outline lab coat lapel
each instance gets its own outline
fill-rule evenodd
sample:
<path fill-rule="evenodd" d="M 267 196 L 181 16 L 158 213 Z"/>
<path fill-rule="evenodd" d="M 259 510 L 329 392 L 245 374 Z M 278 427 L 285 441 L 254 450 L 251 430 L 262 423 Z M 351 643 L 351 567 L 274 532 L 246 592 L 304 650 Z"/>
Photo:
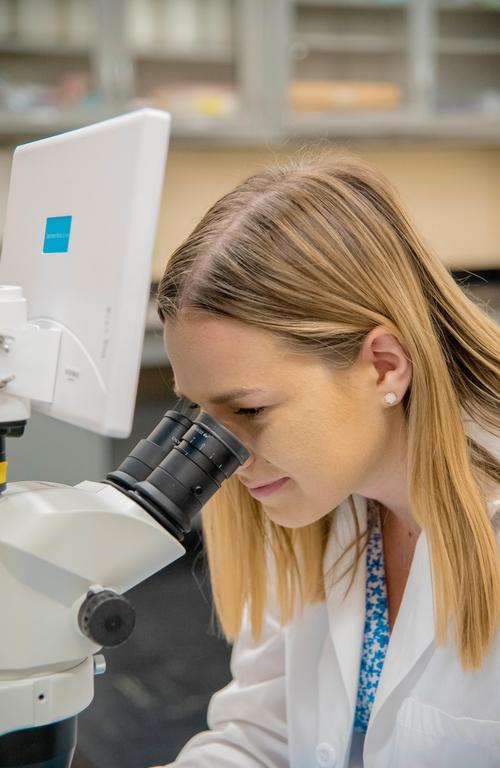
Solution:
<path fill-rule="evenodd" d="M 326 599 L 329 629 L 350 710 L 349 717 L 353 717 L 356 701 L 365 614 L 366 549 L 361 556 L 352 587 L 345 594 L 353 573 L 346 574 L 329 588 Z M 324 560 L 325 585 L 328 591 L 330 582 L 328 576 L 329 571 L 341 553 L 355 538 L 355 529 L 348 500 L 338 508 L 333 532 L 330 536 Z M 364 497 L 353 495 L 361 531 L 366 529 L 367 501 Z M 341 561 L 336 575 L 343 572 L 354 560 L 354 550 Z"/>
<path fill-rule="evenodd" d="M 433 642 L 435 634 L 434 606 L 429 546 L 424 530 L 418 540 L 404 594 L 392 633 L 371 714 L 369 729 L 391 694 L 415 666 Z M 338 666 L 339 675 L 342 679 L 349 707 L 349 715 L 352 720 L 356 703 L 360 661 L 362 648 L 365 611 L 366 549 L 359 562 L 354 581 L 347 595 L 345 593 L 352 574 L 345 576 L 328 590 L 326 599 L 329 630 Z M 328 543 L 324 561 L 325 582 L 328 588 L 327 573 L 341 553 L 354 539 L 355 531 L 349 504 L 347 499 L 338 508 L 334 527 Z M 338 704 L 338 699 L 333 700 L 334 694 L 325 687 L 330 683 L 323 670 L 332 667 L 327 662 L 333 649 L 326 642 L 319 670 L 320 701 L 331 704 Z M 361 530 L 365 530 L 366 525 L 368 500 L 364 497 L 353 494 Z M 500 441 L 495 437 L 494 447 L 487 444 L 488 449 L 500 457 Z M 354 552 L 350 552 L 350 563 L 347 556 L 341 563 L 341 572 L 351 563 Z M 493 505 L 499 501 L 497 493 Z"/>
<path fill-rule="evenodd" d="M 410 672 L 434 640 L 435 631 L 434 600 L 430 552 L 428 540 L 423 530 L 417 543 L 412 564 L 396 621 L 392 632 L 371 715 L 370 726 L 390 695 Z M 500 509 L 500 501 L 498 497 L 487 501 L 490 519 L 495 527 L 495 511 Z"/>
<path fill-rule="evenodd" d="M 416 664 L 433 641 L 435 633 L 434 609 L 429 547 L 425 533 L 422 531 L 417 542 L 411 568 L 397 617 L 390 639 L 371 715 L 371 724 L 390 695 Z"/>

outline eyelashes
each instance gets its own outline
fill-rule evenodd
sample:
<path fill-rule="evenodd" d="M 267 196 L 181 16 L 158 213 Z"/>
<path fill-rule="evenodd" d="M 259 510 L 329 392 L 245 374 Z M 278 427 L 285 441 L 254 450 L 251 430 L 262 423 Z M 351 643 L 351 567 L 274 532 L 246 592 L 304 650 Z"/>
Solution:
<path fill-rule="evenodd" d="M 257 408 L 253 408 L 239 409 L 235 414 L 240 415 L 246 416 L 249 418 L 255 418 L 264 411 L 264 407 L 259 407 Z"/>
<path fill-rule="evenodd" d="M 261 414 L 265 409 L 265 407 L 258 407 L 256 408 L 241 408 L 236 411 L 234 415 L 239 415 L 244 416 L 248 418 L 255 418 Z M 196 410 L 200 408 L 198 404 L 188 401 L 187 400 L 186 407 L 191 411 Z"/>
<path fill-rule="evenodd" d="M 179 398 L 173 409 L 191 418 L 195 418 L 195 413 L 192 413 L 200 408 L 197 404 L 196 404 L 183 398 Z"/>

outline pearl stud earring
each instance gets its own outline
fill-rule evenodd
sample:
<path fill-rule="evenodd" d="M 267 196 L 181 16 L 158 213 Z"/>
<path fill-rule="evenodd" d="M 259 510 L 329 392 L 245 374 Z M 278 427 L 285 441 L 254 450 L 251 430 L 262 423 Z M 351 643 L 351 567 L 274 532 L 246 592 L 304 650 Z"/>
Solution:
<path fill-rule="evenodd" d="M 385 395 L 384 400 L 388 405 L 394 405 L 397 401 L 398 400 L 397 396 L 394 392 L 390 392 Z"/>

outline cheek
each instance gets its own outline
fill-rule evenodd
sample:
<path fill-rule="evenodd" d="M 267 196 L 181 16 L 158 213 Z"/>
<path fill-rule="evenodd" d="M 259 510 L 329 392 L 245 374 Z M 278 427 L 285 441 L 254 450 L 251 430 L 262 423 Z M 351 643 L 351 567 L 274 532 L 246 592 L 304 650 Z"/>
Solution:
<path fill-rule="evenodd" d="M 255 436 L 254 444 L 256 457 L 264 460 L 279 469 L 285 474 L 296 480 L 299 484 L 303 484 L 305 479 L 316 474 L 319 455 L 321 451 L 321 437 L 319 443 L 314 423 L 308 420 L 284 419 L 276 423 Z"/>
<path fill-rule="evenodd" d="M 297 481 L 306 493 L 316 496 L 331 493 L 343 493 L 346 488 L 356 484 L 359 474 L 364 472 L 372 460 L 377 428 L 363 411 L 354 407 L 352 402 L 336 403 L 331 409 L 327 403 L 320 409 L 299 418 L 288 418 L 268 435 L 264 435 L 258 454 L 275 464 Z"/>
<path fill-rule="evenodd" d="M 286 421 L 269 420 L 268 423 L 243 425 L 225 419 L 225 425 L 245 446 L 251 453 L 258 465 L 264 463 L 283 470 L 284 474 L 293 469 L 301 466 L 303 455 L 308 439 L 304 440 L 302 431 L 294 428 L 293 425 L 287 425 Z"/>

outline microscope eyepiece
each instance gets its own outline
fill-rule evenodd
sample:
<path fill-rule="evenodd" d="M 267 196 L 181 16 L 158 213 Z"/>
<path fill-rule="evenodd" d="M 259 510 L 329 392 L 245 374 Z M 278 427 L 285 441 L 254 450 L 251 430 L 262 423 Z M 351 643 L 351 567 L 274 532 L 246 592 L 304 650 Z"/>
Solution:
<path fill-rule="evenodd" d="M 206 413 L 201 413 L 194 422 L 184 415 L 176 411 L 168 411 L 162 421 L 145 442 L 141 441 L 116 472 L 110 473 L 106 480 L 126 493 L 144 508 L 167 529 L 180 540 L 190 531 L 192 520 L 210 498 L 233 473 L 249 456 L 248 450 L 229 430 Z M 148 447 L 148 474 L 141 476 L 146 462 L 142 457 L 145 450 L 141 444 L 158 438 L 159 433 L 162 437 L 161 459 L 154 468 L 150 468 L 152 457 L 161 455 Z M 173 427 L 163 423 L 167 418 L 178 426 Z M 142 467 L 132 462 L 141 461 Z"/>
<path fill-rule="evenodd" d="M 168 410 L 155 428 L 146 439 L 142 439 L 117 469 L 107 475 L 107 482 L 123 490 L 133 490 L 137 483 L 147 478 L 149 474 L 153 471 L 175 445 L 179 443 L 183 435 L 191 426 L 193 422 L 189 417 L 175 410 Z"/>

